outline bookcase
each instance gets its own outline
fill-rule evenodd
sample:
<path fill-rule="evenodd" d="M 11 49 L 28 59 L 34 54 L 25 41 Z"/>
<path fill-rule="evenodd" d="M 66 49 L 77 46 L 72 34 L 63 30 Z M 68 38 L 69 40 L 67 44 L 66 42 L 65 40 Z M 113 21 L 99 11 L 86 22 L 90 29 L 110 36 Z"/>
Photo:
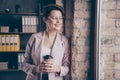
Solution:
<path fill-rule="evenodd" d="M 26 76 L 26 74 L 21 70 L 20 66 L 22 62 L 22 58 L 24 54 L 27 42 L 32 34 L 40 31 L 44 30 L 44 25 L 42 21 L 42 7 L 48 4 L 54 3 L 57 1 L 53 0 L 48 0 L 50 1 L 44 0 L 9 0 L 1 0 L 0 3 L 0 80 L 25 80 Z"/>

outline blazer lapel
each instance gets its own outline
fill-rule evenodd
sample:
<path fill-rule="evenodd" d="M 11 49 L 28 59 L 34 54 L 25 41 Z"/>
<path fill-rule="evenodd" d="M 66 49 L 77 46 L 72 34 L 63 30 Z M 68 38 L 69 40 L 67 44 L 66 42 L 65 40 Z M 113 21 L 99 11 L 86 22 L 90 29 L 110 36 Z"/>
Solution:
<path fill-rule="evenodd" d="M 55 65 L 56 64 L 60 65 L 62 59 L 64 52 L 63 54 L 64 50 L 62 43 L 63 45 L 62 40 L 62 38 L 60 34 L 58 32 L 56 36 L 56 37 L 52 50 L 51 54 L 53 57 L 55 61 Z"/>
<path fill-rule="evenodd" d="M 42 49 L 44 36 L 44 32 L 41 32 L 43 33 L 37 36 L 38 40 L 37 38 L 36 40 L 35 53 L 38 59 L 38 65 L 40 63 L 41 59 L 41 55 L 40 54 L 42 53 Z"/>

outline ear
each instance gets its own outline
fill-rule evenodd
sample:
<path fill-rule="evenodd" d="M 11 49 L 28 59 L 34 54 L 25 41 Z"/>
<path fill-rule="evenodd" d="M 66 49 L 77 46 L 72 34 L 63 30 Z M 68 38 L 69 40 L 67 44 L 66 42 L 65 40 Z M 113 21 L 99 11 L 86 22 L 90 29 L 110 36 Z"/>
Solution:
<path fill-rule="evenodd" d="M 43 19 L 43 20 L 45 24 L 47 20 L 44 16 Z"/>

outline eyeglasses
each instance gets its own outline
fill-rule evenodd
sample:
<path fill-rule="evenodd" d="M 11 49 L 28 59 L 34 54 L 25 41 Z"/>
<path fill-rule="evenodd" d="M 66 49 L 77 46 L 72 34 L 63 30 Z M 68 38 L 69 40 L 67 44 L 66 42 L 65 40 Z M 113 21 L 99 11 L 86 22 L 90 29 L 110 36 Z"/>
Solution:
<path fill-rule="evenodd" d="M 63 19 L 63 17 L 60 17 L 50 16 L 50 19 L 54 21 L 60 20 L 61 22 Z"/>

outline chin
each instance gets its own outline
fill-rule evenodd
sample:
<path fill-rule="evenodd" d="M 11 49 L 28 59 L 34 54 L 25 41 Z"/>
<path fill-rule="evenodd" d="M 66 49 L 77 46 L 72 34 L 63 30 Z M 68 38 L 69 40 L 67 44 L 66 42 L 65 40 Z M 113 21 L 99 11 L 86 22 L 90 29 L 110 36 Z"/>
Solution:
<path fill-rule="evenodd" d="M 58 26 L 56 26 L 55 29 L 57 31 L 61 31 L 62 30 L 62 26 L 60 25 Z"/>
<path fill-rule="evenodd" d="M 58 33 L 59 32 L 63 32 L 63 29 L 61 27 L 60 29 L 56 29 Z"/>
<path fill-rule="evenodd" d="M 56 28 L 57 31 L 59 31 L 63 28 Z"/>

